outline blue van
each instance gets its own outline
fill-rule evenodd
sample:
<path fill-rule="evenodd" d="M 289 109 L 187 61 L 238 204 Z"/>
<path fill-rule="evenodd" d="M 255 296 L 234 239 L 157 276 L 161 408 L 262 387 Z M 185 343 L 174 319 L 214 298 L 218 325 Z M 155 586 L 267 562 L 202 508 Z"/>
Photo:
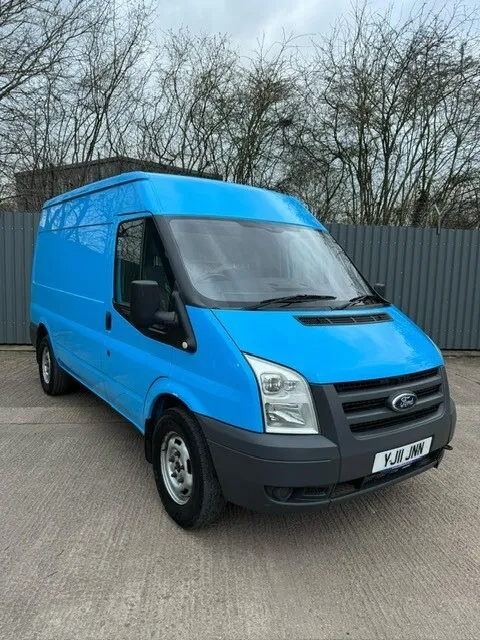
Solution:
<path fill-rule="evenodd" d="M 41 384 L 47 395 L 67 392 L 74 378 L 107 402 L 144 433 L 146 459 L 152 463 L 157 488 L 167 513 L 183 528 L 201 527 L 217 519 L 226 501 L 259 511 L 281 512 L 319 509 L 438 467 L 455 429 L 456 416 L 440 351 L 418 327 L 366 282 L 328 232 L 295 198 L 266 190 L 205 179 L 134 172 L 99 181 L 45 202 L 37 238 L 32 280 L 31 337 L 36 350 Z"/>

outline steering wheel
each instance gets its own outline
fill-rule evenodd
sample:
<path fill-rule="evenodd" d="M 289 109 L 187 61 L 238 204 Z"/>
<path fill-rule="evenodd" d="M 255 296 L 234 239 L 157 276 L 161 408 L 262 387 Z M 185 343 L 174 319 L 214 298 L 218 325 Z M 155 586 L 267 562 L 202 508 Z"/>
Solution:
<path fill-rule="evenodd" d="M 203 275 L 198 278 L 198 282 L 200 282 L 212 280 L 226 280 L 228 279 L 227 275 L 221 272 L 217 272 L 215 273 L 208 273 Z"/>
<path fill-rule="evenodd" d="M 248 269 L 239 269 L 232 267 L 228 267 L 214 273 L 208 273 L 198 278 L 199 282 L 203 281 L 212 280 L 226 280 L 230 279 L 228 274 L 232 272 L 235 273 L 241 272 L 248 273 Z"/>

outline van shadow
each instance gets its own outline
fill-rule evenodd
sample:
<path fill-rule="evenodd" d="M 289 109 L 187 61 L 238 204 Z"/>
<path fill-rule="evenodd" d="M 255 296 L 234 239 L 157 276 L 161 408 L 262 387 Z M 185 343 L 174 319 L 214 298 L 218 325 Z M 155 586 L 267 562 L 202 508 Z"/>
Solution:
<path fill-rule="evenodd" d="M 390 544 L 403 544 L 405 540 L 405 531 L 409 528 L 409 537 L 415 537 L 415 530 L 419 534 L 424 531 L 428 516 L 425 512 L 425 504 L 430 498 L 420 480 L 420 486 L 412 479 L 406 483 L 384 488 L 372 494 L 351 499 L 343 503 L 312 511 L 280 514 L 258 513 L 231 504 L 227 505 L 222 521 L 210 528 L 196 533 L 206 544 L 216 545 L 215 536 L 222 532 L 237 542 L 248 546 L 257 542 L 260 537 L 274 542 L 278 550 L 292 546 L 321 548 L 334 550 L 347 544 L 351 547 L 366 546 L 376 546 L 380 540 L 388 540 Z"/>

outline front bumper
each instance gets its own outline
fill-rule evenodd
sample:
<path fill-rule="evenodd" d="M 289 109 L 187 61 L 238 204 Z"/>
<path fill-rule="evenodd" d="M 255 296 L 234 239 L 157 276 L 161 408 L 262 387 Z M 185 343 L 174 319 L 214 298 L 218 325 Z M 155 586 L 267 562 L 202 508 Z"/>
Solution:
<path fill-rule="evenodd" d="M 257 433 L 240 429 L 201 415 L 197 417 L 208 443 L 213 462 L 226 500 L 257 511 L 275 512 L 314 510 L 364 494 L 413 476 L 429 469 L 438 467 L 444 455 L 444 449 L 453 436 L 456 418 L 454 402 L 450 400 L 449 409 L 440 416 L 422 423 L 387 431 L 375 437 L 354 438 L 337 442 L 322 435 L 284 435 Z M 374 457 L 377 452 L 391 449 L 433 436 L 430 453 L 409 466 L 379 474 L 371 474 Z M 284 498 L 278 488 L 288 488 L 292 491 Z"/>

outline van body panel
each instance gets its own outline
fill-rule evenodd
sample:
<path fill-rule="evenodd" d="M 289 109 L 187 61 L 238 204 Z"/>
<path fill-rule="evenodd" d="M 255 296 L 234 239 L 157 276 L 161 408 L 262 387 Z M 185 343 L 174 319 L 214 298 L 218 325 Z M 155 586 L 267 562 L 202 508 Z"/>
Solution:
<path fill-rule="evenodd" d="M 157 194 L 161 213 L 178 216 L 187 215 L 245 219 L 287 223 L 302 225 L 324 230 L 325 228 L 297 199 L 287 195 L 253 187 L 229 183 L 177 176 L 169 176 L 167 181 L 162 175 L 152 175 L 152 185 Z"/>
<path fill-rule="evenodd" d="M 116 407 L 137 426 L 140 430 L 144 431 L 144 409 L 145 399 L 153 382 L 159 378 L 166 378 L 170 375 L 172 352 L 173 348 L 169 345 L 155 341 L 139 332 L 124 318 L 115 311 L 112 316 L 112 329 L 105 337 L 105 346 L 107 353 L 105 368 L 106 392 L 107 397 L 112 406 Z"/>
<path fill-rule="evenodd" d="M 130 173 L 103 180 L 76 189 L 51 199 L 45 203 L 40 228 L 47 231 L 62 228 L 110 222 L 114 216 L 144 210 L 153 210 L 158 208 L 156 197 L 153 193 L 149 183 L 148 174 L 137 172 Z"/>
<path fill-rule="evenodd" d="M 213 311 L 241 351 L 278 363 L 298 371 L 311 383 L 334 383 L 402 375 L 440 366 L 443 362 L 440 352 L 432 342 L 420 329 L 394 306 L 379 309 L 350 309 L 342 311 L 317 311 L 261 310 L 255 311 L 218 309 Z M 327 326 L 305 326 L 295 318 L 301 316 L 367 315 L 379 312 L 389 313 L 393 321 L 367 324 L 354 324 Z"/>
<path fill-rule="evenodd" d="M 251 431 L 263 432 L 263 421 L 257 384 L 252 371 L 245 359 L 211 310 L 187 306 L 187 310 L 196 334 L 198 346 L 194 354 L 174 348 L 170 377 L 172 385 L 176 385 L 188 390 L 189 401 L 187 405 L 194 411 Z"/>
<path fill-rule="evenodd" d="M 108 241 L 110 224 L 100 224 L 45 231 L 45 226 L 39 230 L 32 282 L 32 296 L 31 319 L 39 325 L 42 316 L 60 361 L 68 369 L 76 372 L 77 377 L 95 391 L 104 396 L 104 344 L 105 288 L 110 256 Z"/>

